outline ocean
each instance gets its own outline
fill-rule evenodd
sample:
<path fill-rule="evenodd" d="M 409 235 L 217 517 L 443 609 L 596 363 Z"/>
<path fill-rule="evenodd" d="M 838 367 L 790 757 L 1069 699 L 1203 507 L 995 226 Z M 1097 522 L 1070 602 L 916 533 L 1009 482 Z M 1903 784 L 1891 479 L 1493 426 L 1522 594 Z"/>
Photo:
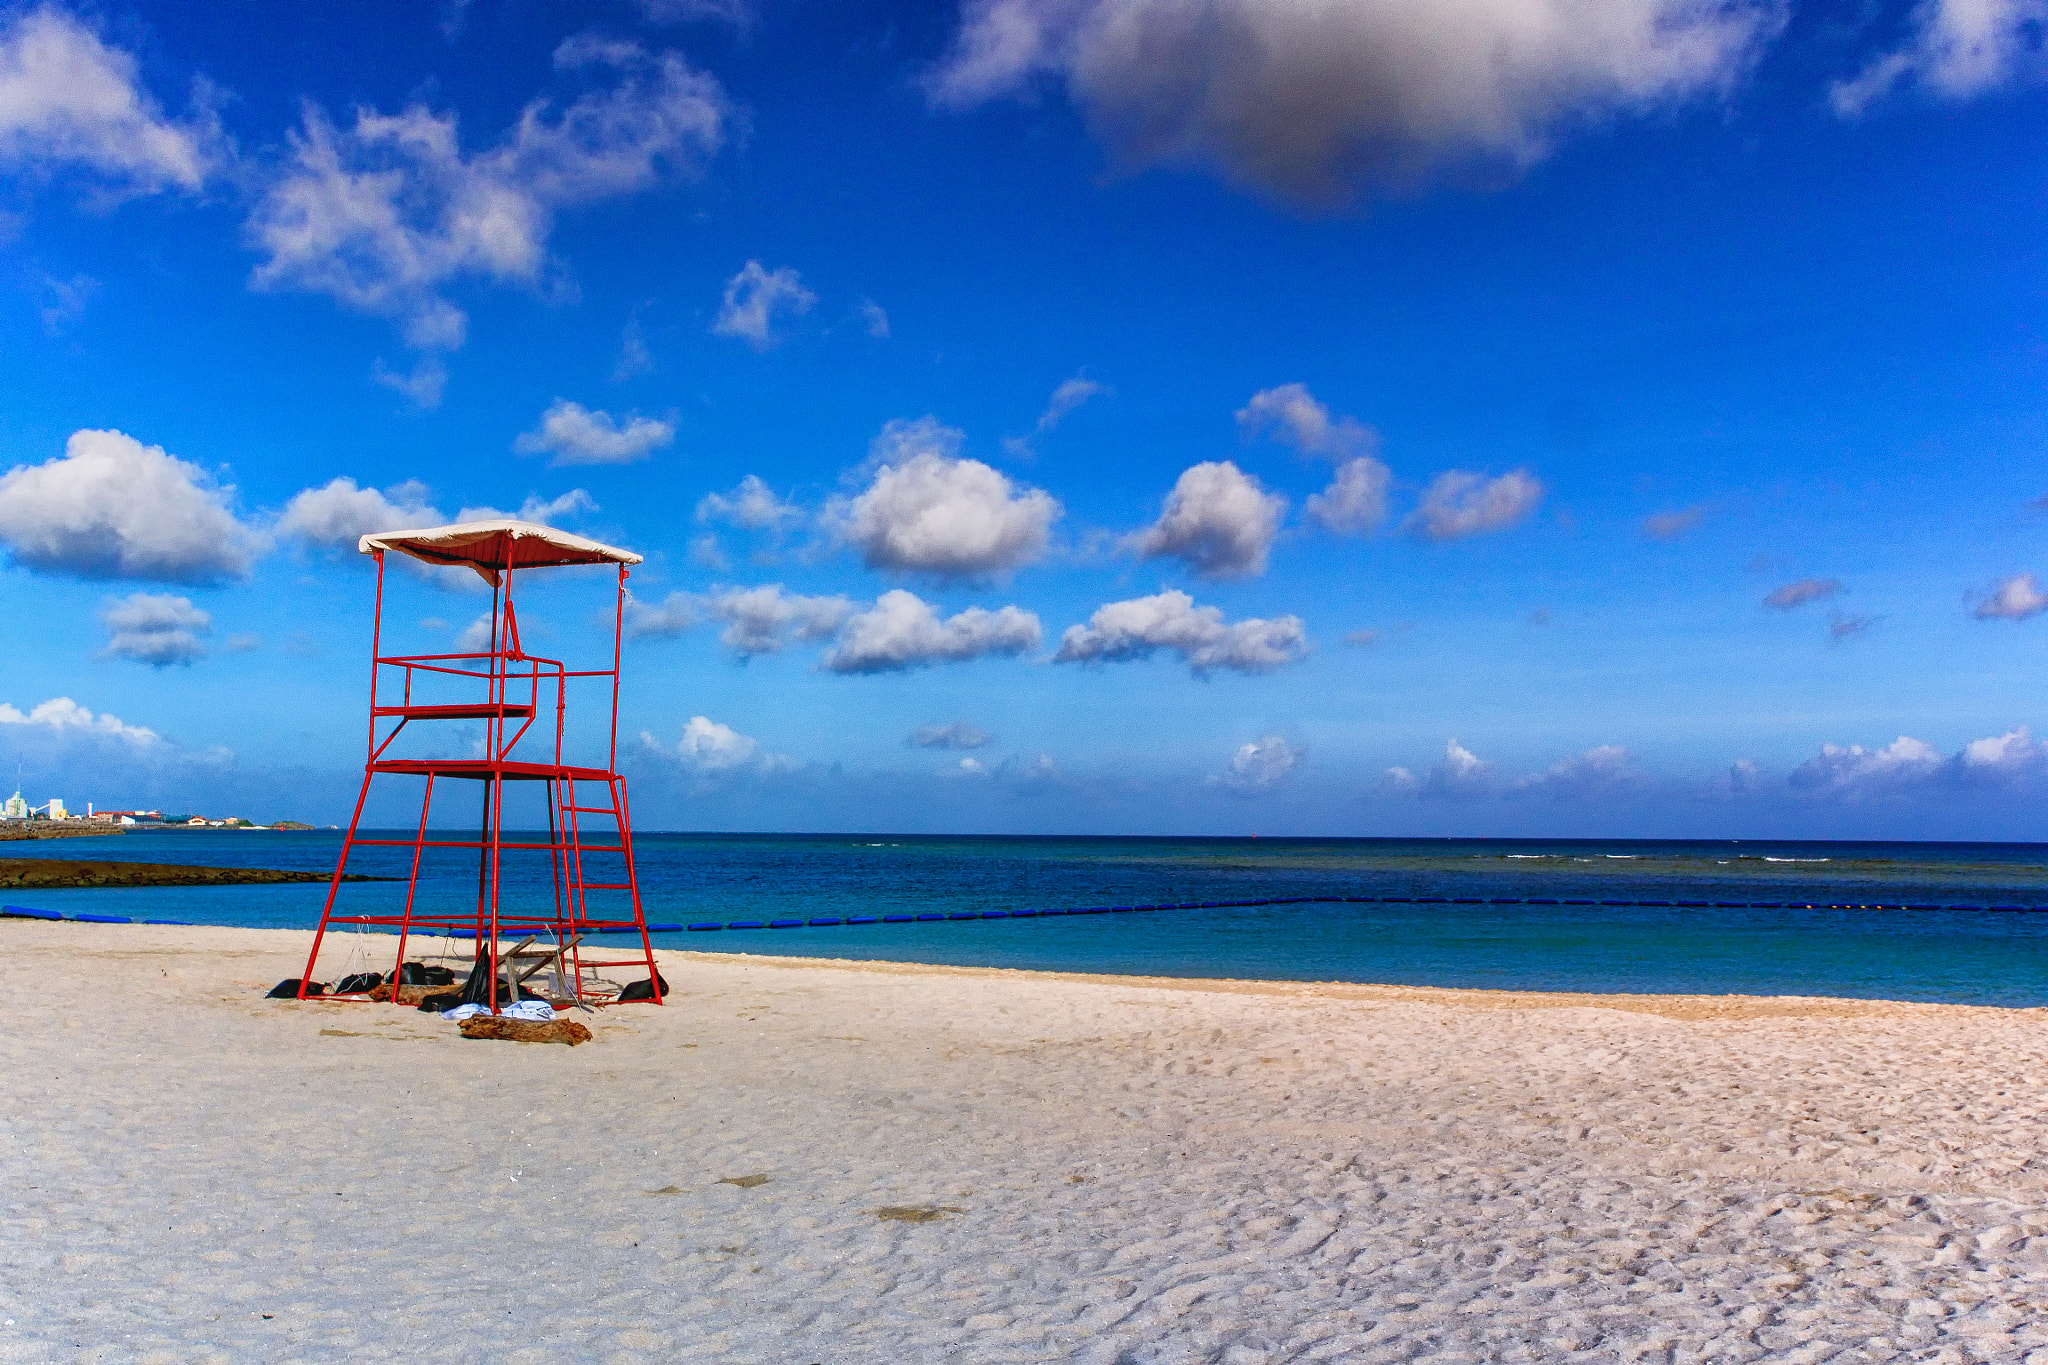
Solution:
<path fill-rule="evenodd" d="M 2048 844 L 1982 844 L 685 834 L 640 832 L 634 840 L 648 921 L 681 923 L 1327 897 L 1426 897 L 1482 904 L 1389 902 L 1242 906 L 1123 914 L 660 934 L 657 945 L 712 951 L 1203 978 L 1273 979 L 1594 992 L 1817 995 L 2023 1006 L 2048 1005 Z M 7 893 L 5 900 L 44 909 L 254 927 L 314 928 L 326 887 L 292 885 Z M 167 831 L 6 846 L 12 855 L 331 870 L 341 839 L 336 832 Z M 424 904 L 474 904 L 474 854 L 431 855 L 420 887 Z M 361 850 L 350 871 L 403 877 L 410 850 Z M 402 882 L 345 885 L 345 907 L 396 906 Z M 540 898 L 544 883 L 513 873 L 507 894 Z M 1600 902 L 1708 902 L 1697 906 Z"/>

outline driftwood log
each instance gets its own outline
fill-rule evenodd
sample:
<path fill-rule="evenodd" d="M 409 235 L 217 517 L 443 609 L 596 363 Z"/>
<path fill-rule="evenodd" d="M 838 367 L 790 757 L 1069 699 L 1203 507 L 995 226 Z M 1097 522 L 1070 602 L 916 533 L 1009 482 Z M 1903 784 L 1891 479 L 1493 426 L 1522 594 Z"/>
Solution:
<path fill-rule="evenodd" d="M 536 1043 L 562 1043 L 572 1046 L 591 1041 L 593 1036 L 588 1028 L 576 1021 L 559 1019 L 546 1023 L 479 1014 L 463 1021 L 459 1025 L 462 1037 L 474 1039 L 489 1039 Z"/>

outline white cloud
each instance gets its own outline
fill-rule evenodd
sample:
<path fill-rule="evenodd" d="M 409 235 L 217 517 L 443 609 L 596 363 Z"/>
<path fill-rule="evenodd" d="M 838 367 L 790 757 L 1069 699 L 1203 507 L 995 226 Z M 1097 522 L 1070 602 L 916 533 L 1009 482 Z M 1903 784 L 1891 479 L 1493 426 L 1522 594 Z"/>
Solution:
<path fill-rule="evenodd" d="M 1385 519 L 1390 471 L 1386 465 L 1372 457 L 1358 457 L 1339 466 L 1331 483 L 1323 492 L 1310 496 L 1304 503 L 1304 513 L 1334 534 L 1360 535 L 1371 531 Z"/>
<path fill-rule="evenodd" d="M 2004 619 L 2016 621 L 2027 619 L 2048 609 L 2048 594 L 2042 593 L 2033 573 L 2024 573 L 2000 581 L 1989 597 L 1978 605 L 1973 614 L 1976 619 Z"/>
<path fill-rule="evenodd" d="M 1565 800 L 1596 798 L 1637 790 L 1647 781 L 1633 756 L 1623 746 L 1607 745 L 1593 748 L 1554 765 L 1544 772 L 1519 778 L 1513 785 L 1517 790 L 1534 792 Z"/>
<path fill-rule="evenodd" d="M 1378 453 L 1380 438 L 1374 429 L 1349 416 L 1333 418 L 1328 407 L 1315 398 L 1305 385 L 1297 382 L 1258 391 L 1235 416 L 1240 430 L 1246 437 L 1267 436 L 1294 446 L 1302 452 L 1340 463 Z"/>
<path fill-rule="evenodd" d="M 39 727 L 59 735 L 76 735 L 113 739 L 141 748 L 157 745 L 162 741 L 155 732 L 145 727 L 127 725 L 110 713 L 96 714 L 66 696 L 45 700 L 25 713 L 6 703 L 0 703 L 0 725 Z"/>
<path fill-rule="evenodd" d="M 1667 542 L 1675 540 L 1697 526 L 1705 517 L 1710 509 L 1706 504 L 1657 513 L 1645 517 L 1641 524 L 1641 533 L 1648 539 Z"/>
<path fill-rule="evenodd" d="M 1329 487 L 1304 501 L 1304 514 L 1334 534 L 1366 534 L 1385 519 L 1391 471 L 1377 457 L 1380 437 L 1375 430 L 1351 417 L 1336 417 L 1299 382 L 1258 391 L 1235 416 L 1241 432 L 1248 437 L 1265 435 L 1292 445 L 1303 453 L 1333 461 L 1339 466 Z"/>
<path fill-rule="evenodd" d="M 1544 496 L 1544 486 L 1525 469 L 1518 469 L 1493 480 L 1469 471 L 1453 470 L 1440 474 L 1427 489 L 1419 506 L 1405 524 L 1413 533 L 1430 540 L 1447 541 L 1500 531 L 1518 524 L 1534 511 Z"/>
<path fill-rule="evenodd" d="M 749 474 L 728 494 L 707 493 L 698 503 L 695 512 L 696 520 L 701 524 L 719 521 L 743 530 L 777 532 L 803 516 L 803 509 L 794 502 L 781 499 L 759 476 Z"/>
<path fill-rule="evenodd" d="M 703 620 L 702 599 L 695 594 L 673 591 L 661 603 L 647 603 L 629 597 L 626 607 L 625 623 L 626 633 L 633 638 L 669 638 L 685 633 Z"/>
<path fill-rule="evenodd" d="M 860 311 L 868 335 L 878 339 L 888 339 L 891 335 L 890 323 L 886 311 L 872 300 L 863 300 Z"/>
<path fill-rule="evenodd" d="M 1129 539 L 1128 544 L 1146 558 L 1170 557 L 1182 559 L 1200 575 L 1212 578 L 1233 578 L 1263 574 L 1286 507 L 1285 498 L 1266 492 L 1258 482 L 1227 461 L 1199 463 L 1184 471 L 1169 494 L 1157 523 Z"/>
<path fill-rule="evenodd" d="M 874 607 L 847 620 L 836 644 L 820 661 L 826 670 L 839 673 L 872 673 L 903 670 L 943 662 L 961 662 L 992 655 L 1014 656 L 1039 644 L 1043 631 L 1038 616 L 1010 604 L 992 612 L 976 606 L 942 620 L 934 608 L 913 594 L 901 589 L 882 593 Z"/>
<path fill-rule="evenodd" d="M 1198 607 L 1187 593 L 1171 590 L 1151 596 L 1106 604 L 1094 612 L 1086 625 L 1069 626 L 1063 633 L 1054 662 L 1105 663 L 1144 659 L 1161 648 L 1177 653 L 1197 676 L 1219 669 L 1258 673 L 1300 660 L 1310 648 L 1301 619 L 1291 615 L 1269 619 L 1251 618 L 1227 624 L 1219 607 Z"/>
<path fill-rule="evenodd" d="M 1233 180 L 1288 197 L 1327 202 L 1361 182 L 1405 180 L 1443 163 L 1481 162 L 1520 168 L 1543 158 L 1563 131 L 1619 113 L 1652 111 L 1730 89 L 1783 20 L 1780 0 L 1216 0 L 1196 6 L 1168 0 L 967 0 L 962 28 L 927 86 L 934 103 L 958 108 L 1027 93 L 1044 78 L 1060 81 L 1119 160 L 1132 166 L 1163 162 L 1212 164 Z"/>
<path fill-rule="evenodd" d="M 622 423 L 603 410 L 590 410 L 575 402 L 558 398 L 545 410 L 535 431 L 520 434 L 513 443 L 514 450 L 523 454 L 553 453 L 552 465 L 624 464 L 644 459 L 673 440 L 675 424 L 630 413 Z"/>
<path fill-rule="evenodd" d="M 1050 431 L 1067 415 L 1094 397 L 1111 392 L 1107 386 L 1086 377 L 1084 373 L 1078 373 L 1057 386 L 1050 396 L 1046 407 L 1035 424 L 1035 430 L 1041 434 Z"/>
<path fill-rule="evenodd" d="M 61 334 L 69 324 L 82 316 L 90 300 L 100 287 L 100 280 L 80 272 L 67 280 L 40 272 L 31 285 L 31 292 L 38 300 L 38 313 L 46 333 L 53 337 Z"/>
<path fill-rule="evenodd" d="M 1442 758 L 1420 777 L 1406 767 L 1387 768 L 1383 785 L 1395 792 L 1449 799 L 1537 795 L 1563 801 L 1609 798 L 1639 791 L 1648 786 L 1648 779 L 1626 747 L 1615 745 L 1598 746 L 1561 761 L 1541 772 L 1510 777 L 1453 738 L 1447 740 Z"/>
<path fill-rule="evenodd" d="M 1933 779 L 1941 770 L 1945 760 L 1931 744 L 1903 735 L 1889 745 L 1871 751 L 1855 745 L 1824 744 L 1819 754 L 1803 763 L 1787 779 L 1793 788 L 1813 794 L 1851 798 L 1897 790 Z"/>
<path fill-rule="evenodd" d="M 706 533 L 693 537 L 689 543 L 688 558 L 691 564 L 717 572 L 723 572 L 731 569 L 731 563 L 724 553 L 717 536 Z"/>
<path fill-rule="evenodd" d="M 94 578 L 135 578 L 200 584 L 244 576 L 266 542 L 256 529 L 238 520 L 231 509 L 234 488 L 219 485 L 199 467 L 117 431 L 80 430 L 69 437 L 64 455 L 34 466 L 18 466 L 0 478 L 0 537 L 22 567 Z"/>
<path fill-rule="evenodd" d="M 17 15 L 0 33 L 0 163 L 33 178 L 65 165 L 85 168 L 118 192 L 198 191 L 225 154 L 218 126 L 205 108 L 183 121 L 169 120 L 138 83 L 136 60 L 128 53 L 104 44 L 93 32 L 52 4 Z"/>
<path fill-rule="evenodd" d="M 890 421 L 874 441 L 869 462 L 875 472 L 867 489 L 850 500 L 836 499 L 826 512 L 826 523 L 841 539 L 859 548 L 868 568 L 915 572 L 943 579 L 978 580 L 1007 573 L 1041 556 L 1048 542 L 1051 525 L 1063 513 L 1059 502 L 1040 489 L 1021 488 L 989 465 L 957 455 L 964 434 L 927 417 L 916 421 Z"/>
<path fill-rule="evenodd" d="M 410 344 L 422 348 L 455 348 L 463 342 L 467 319 L 440 291 L 459 278 L 534 285 L 542 278 L 554 216 L 562 208 L 638 191 L 668 172 L 691 172 L 723 146 L 733 114 L 721 86 L 673 53 L 651 54 L 629 44 L 571 38 L 555 52 L 557 69 L 605 68 L 610 80 L 557 110 L 545 98 L 528 103 L 511 131 L 489 148 L 464 154 L 454 116 L 415 105 L 394 116 L 359 108 L 352 126 L 337 129 L 319 109 L 307 105 L 285 169 L 266 189 L 249 222 L 250 241 L 264 257 L 252 276 L 257 286 L 323 293 L 356 310 L 395 319 Z"/>
<path fill-rule="evenodd" d="M 636 316 L 628 320 L 622 332 L 621 351 L 611 375 L 613 382 L 622 382 L 655 369 L 655 362 L 645 340 L 641 324 Z"/>
<path fill-rule="evenodd" d="M 857 607 L 844 596 L 807 596 L 787 592 L 781 583 L 749 588 L 719 588 L 708 594 L 671 593 L 661 604 L 628 603 L 627 631 L 636 638 L 664 638 L 681 634 L 707 619 L 726 623 L 719 642 L 743 658 L 782 650 L 790 641 L 813 642 L 832 639 Z"/>
<path fill-rule="evenodd" d="M 302 490 L 288 502 L 277 526 L 279 533 L 297 536 L 319 546 L 354 550 L 362 535 L 445 525 L 448 521 L 429 501 L 430 489 L 418 480 L 409 480 L 384 489 L 359 488 L 352 478 L 338 477 L 319 487 Z"/>
<path fill-rule="evenodd" d="M 778 772 L 792 770 L 798 765 L 788 756 L 767 752 L 758 741 L 706 716 L 698 715 L 688 721 L 673 752 L 685 768 L 703 776 L 725 775 L 741 772 Z M 671 752 L 646 732 L 642 732 L 642 740 L 649 747 L 664 753 Z"/>
<path fill-rule="evenodd" d="M 205 655 L 206 647 L 200 637 L 212 633 L 212 617 L 185 597 L 168 594 L 137 593 L 103 607 L 99 617 L 109 634 L 108 642 L 99 653 L 101 657 L 122 658 L 159 667 L 189 663 Z"/>
<path fill-rule="evenodd" d="M 1852 118 L 1908 80 L 1941 97 L 1958 101 L 2043 72 L 2042 29 L 2048 22 L 2048 0 L 1921 0 L 1913 13 L 1913 35 L 1908 45 L 1873 60 L 1854 78 L 1832 84 L 1829 99 L 1838 115 Z"/>
<path fill-rule="evenodd" d="M 1494 766 L 1460 744 L 1456 738 L 1447 739 L 1443 758 L 1419 779 L 1406 767 L 1391 767 L 1385 771 L 1385 785 L 1396 791 L 1436 796 L 1452 796 L 1478 794 L 1498 790 L 1501 783 Z"/>
<path fill-rule="evenodd" d="M 2048 744 L 2033 739 L 2028 728 L 2022 725 L 2000 735 L 1969 741 L 1956 755 L 1944 756 L 1932 744 L 1906 735 L 1879 749 L 1828 744 L 1789 775 L 1789 787 L 1806 796 L 1850 802 L 1899 796 L 1922 790 L 2026 786 L 2037 790 L 2048 778 Z"/>
<path fill-rule="evenodd" d="M 1776 610 L 1791 610 L 1814 601 L 1826 600 L 1840 593 L 1844 589 L 1840 580 L 1807 578 L 1783 585 L 1769 592 L 1762 601 L 1762 605 Z"/>
<path fill-rule="evenodd" d="M 392 370 L 380 359 L 373 364 L 372 378 L 375 383 L 391 389 L 410 399 L 416 407 L 425 410 L 437 409 L 443 398 L 448 378 L 448 368 L 438 357 L 428 356 L 419 359 L 409 371 Z"/>
<path fill-rule="evenodd" d="M 1241 745 L 1234 753 L 1227 768 L 1210 781 L 1238 795 L 1251 796 L 1270 790 L 1290 774 L 1302 759 L 1305 750 L 1289 744 L 1282 736 L 1275 735 Z"/>
<path fill-rule="evenodd" d="M 703 604 L 708 615 L 727 624 L 719 643 L 743 656 L 777 652 L 791 639 L 812 642 L 833 638 L 856 610 L 855 604 L 843 596 L 808 596 L 786 592 L 780 583 L 746 589 L 728 589 L 715 592 Z"/>
<path fill-rule="evenodd" d="M 2007 781 L 2040 776 L 2048 769 L 2048 742 L 2032 740 L 2028 727 L 2020 726 L 1999 736 L 1975 740 L 1967 743 L 1955 762 L 1961 776 L 1967 780 Z"/>
<path fill-rule="evenodd" d="M 942 725 L 927 725 L 914 730 L 905 742 L 915 747 L 938 749 L 973 749 L 983 747 L 994 737 L 969 722 L 962 720 Z"/>
<path fill-rule="evenodd" d="M 774 325 L 777 314 L 800 316 L 817 303 L 817 296 L 802 285 L 797 270 L 785 267 L 769 272 L 756 260 L 749 260 L 725 287 L 721 308 L 711 328 L 715 334 L 738 338 L 759 350 L 775 344 Z"/>

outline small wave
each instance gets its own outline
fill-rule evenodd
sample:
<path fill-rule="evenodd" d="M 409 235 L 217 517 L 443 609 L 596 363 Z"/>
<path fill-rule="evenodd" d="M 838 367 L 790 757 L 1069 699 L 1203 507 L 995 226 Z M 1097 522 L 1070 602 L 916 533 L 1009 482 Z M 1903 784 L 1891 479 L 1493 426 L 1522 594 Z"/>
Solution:
<path fill-rule="evenodd" d="M 1616 855 L 1610 854 L 1602 856 L 1612 859 L 1628 859 L 1632 860 L 1640 855 Z"/>
<path fill-rule="evenodd" d="M 1825 857 L 1810 858 L 1776 857 L 1766 855 L 1762 861 L 1780 863 L 1823 863 L 1832 862 L 1831 858 Z"/>
<path fill-rule="evenodd" d="M 1546 859 L 1557 855 L 1525 854 L 1510 854 L 1504 856 L 1511 859 Z"/>

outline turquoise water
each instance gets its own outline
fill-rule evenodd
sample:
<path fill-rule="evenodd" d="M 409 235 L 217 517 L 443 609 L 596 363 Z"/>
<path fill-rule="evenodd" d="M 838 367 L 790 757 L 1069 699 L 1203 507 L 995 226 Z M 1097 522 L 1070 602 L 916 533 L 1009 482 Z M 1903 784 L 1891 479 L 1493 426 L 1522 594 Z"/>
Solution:
<path fill-rule="evenodd" d="M 1737 902 L 1720 906 L 1368 904 L 1273 905 L 1117 915 L 663 934 L 660 945 L 707 950 L 1174 976 L 1354 981 L 1463 987 L 1638 992 L 1805 994 L 2017 1005 L 2048 1005 L 2048 845 L 1467 840 L 1324 840 L 641 834 L 635 840 L 649 922 L 694 922 L 1336 896 Z M 14 893 L 9 899 L 44 909 L 259 927 L 311 927 L 317 924 L 324 885 Z M 176 832 L 10 846 L 35 855 L 331 870 L 340 842 L 338 833 Z M 475 855 L 431 856 L 420 888 L 424 904 L 474 904 Z M 346 885 L 342 905 L 352 911 L 395 907 L 404 885 Z M 404 875 L 407 851 L 361 850 L 351 872 Z M 2036 906 L 2043 909 L 1790 909 L 1786 904 Z M 518 867 L 508 870 L 508 895 L 538 902 L 546 884 Z"/>

